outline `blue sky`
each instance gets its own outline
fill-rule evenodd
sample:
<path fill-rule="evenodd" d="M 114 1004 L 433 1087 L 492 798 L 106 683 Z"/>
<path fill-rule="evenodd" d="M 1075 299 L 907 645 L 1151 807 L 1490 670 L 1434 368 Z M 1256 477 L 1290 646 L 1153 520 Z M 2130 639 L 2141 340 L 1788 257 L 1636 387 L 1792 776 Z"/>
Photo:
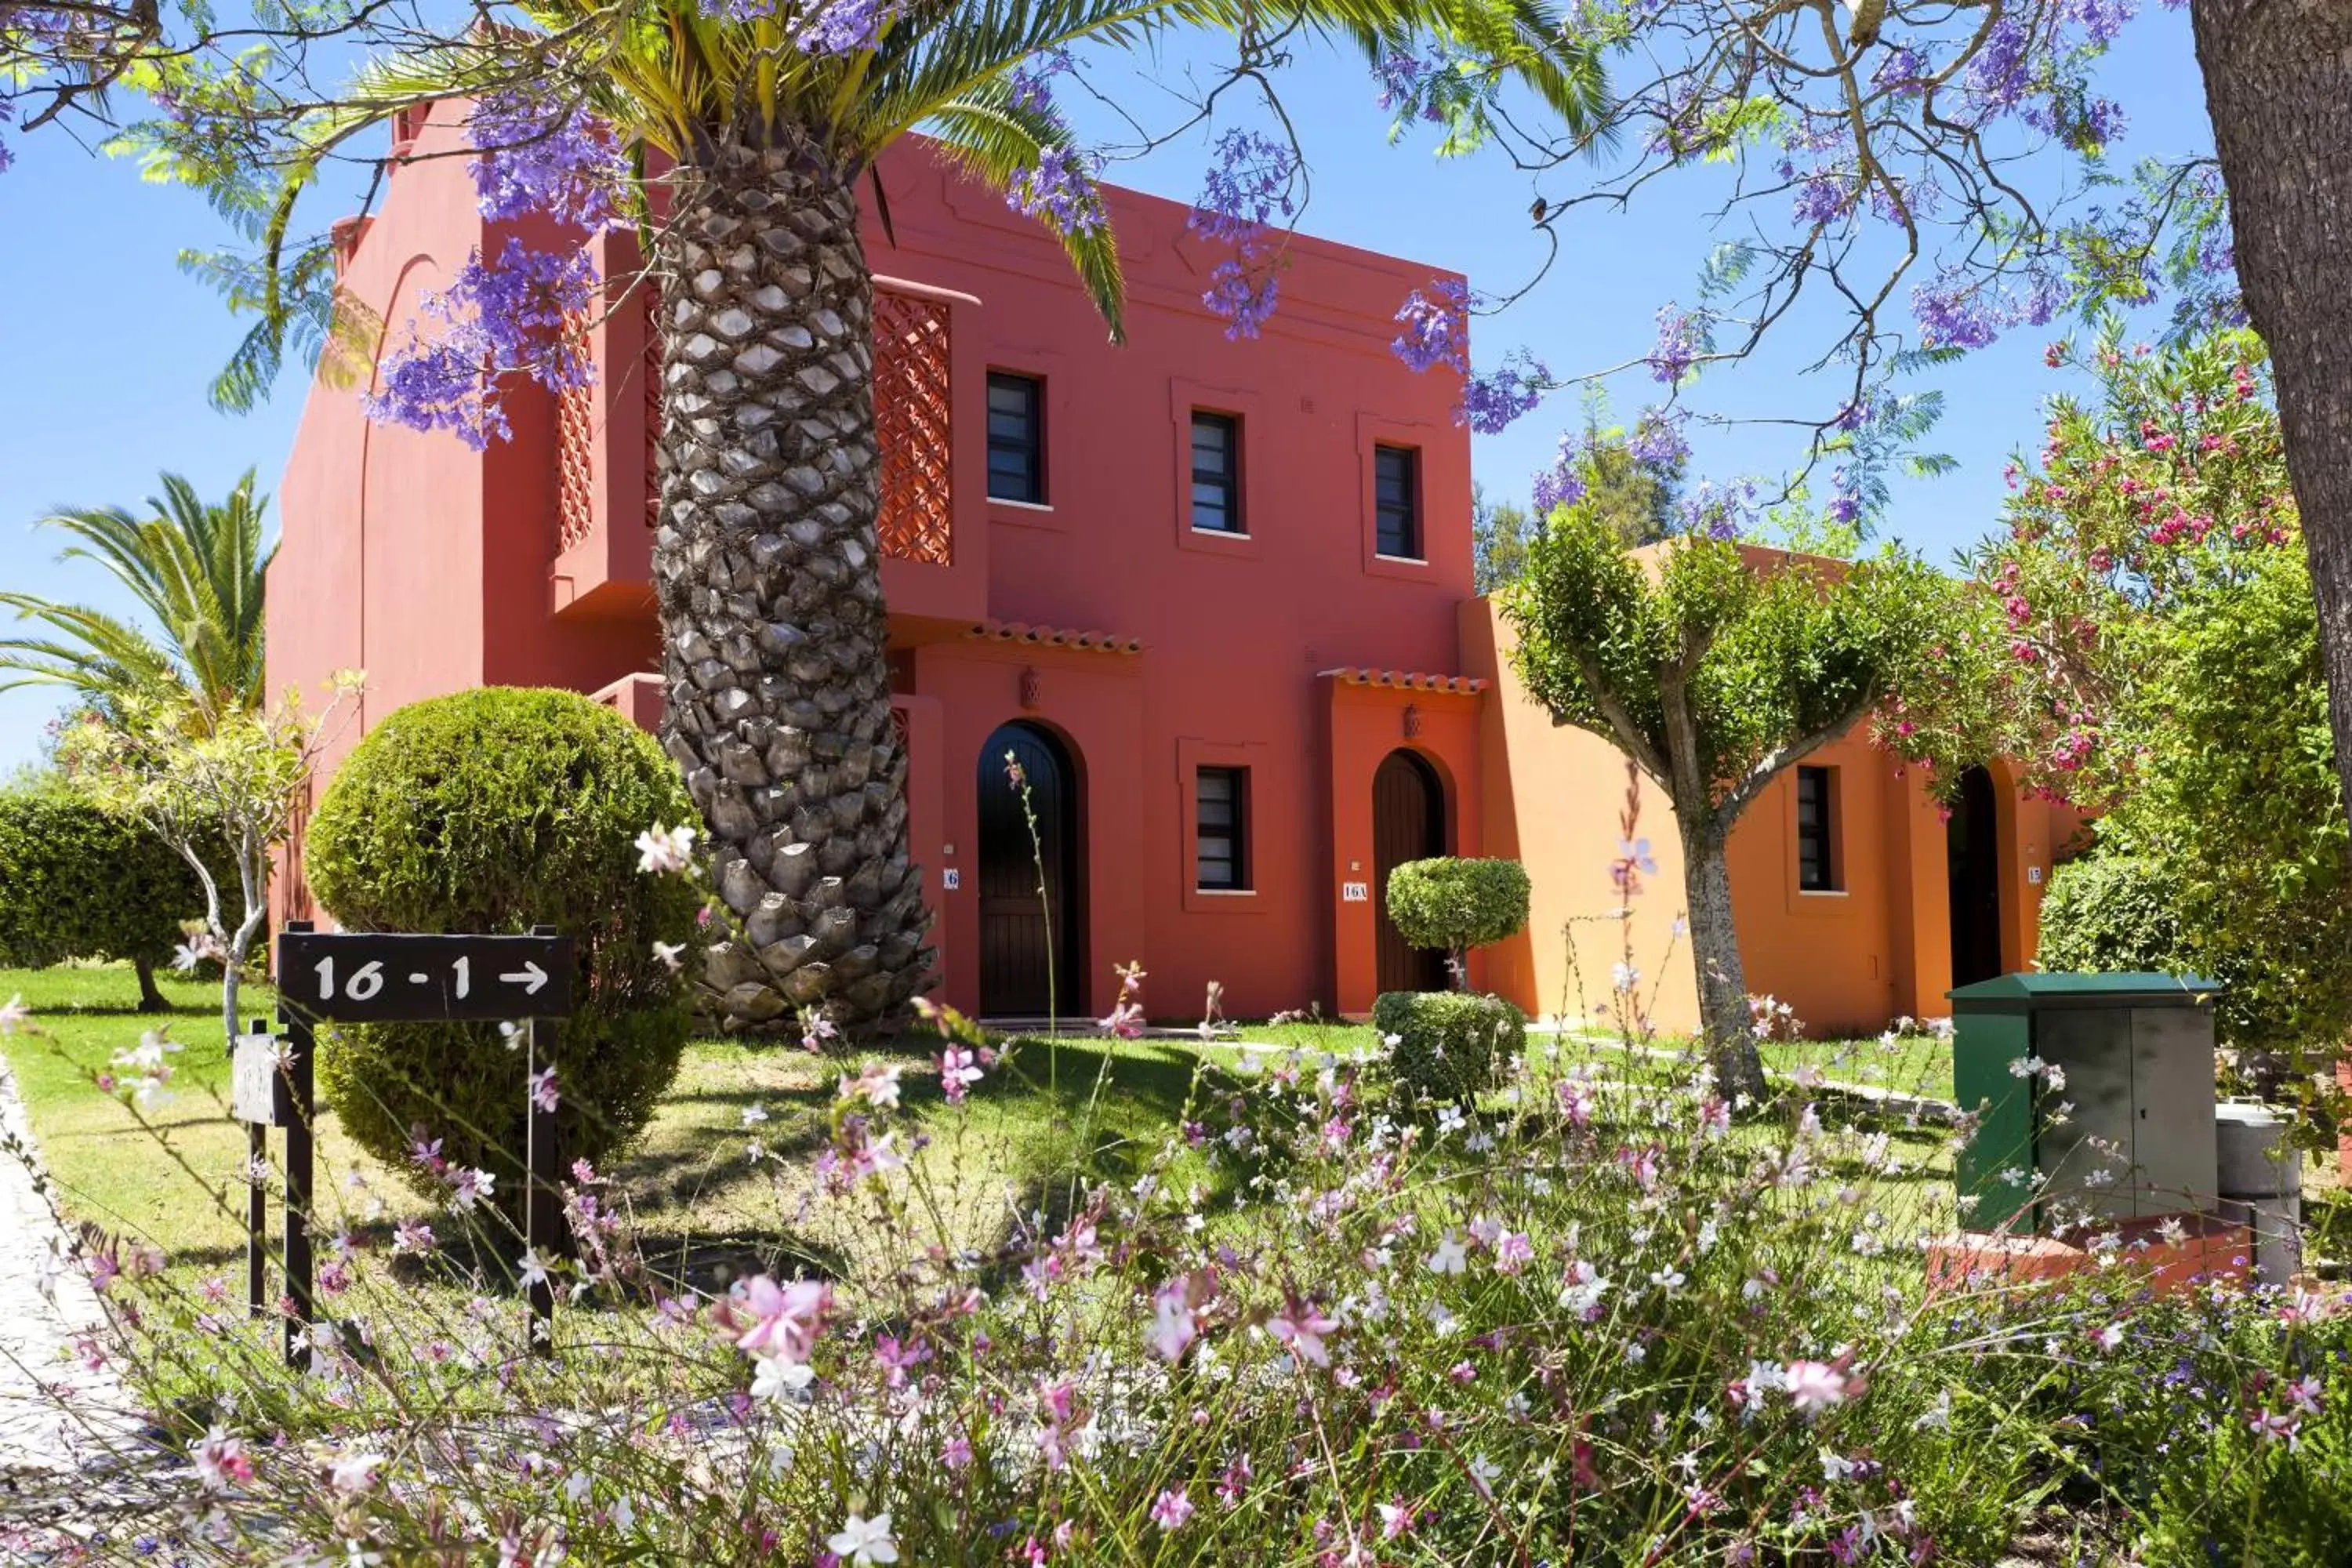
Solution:
<path fill-rule="evenodd" d="M 18 163 L 0 177 L 0 296 L 16 300 L 0 342 L 0 580 L 6 587 L 117 607 L 90 568 L 54 563 L 57 543 L 30 522 L 56 504 L 140 503 L 161 468 L 184 473 L 202 492 L 223 492 L 250 466 L 272 487 L 286 458 L 306 387 L 291 378 L 261 411 L 238 417 L 214 413 L 204 389 L 242 332 L 208 289 L 177 271 L 179 248 L 223 242 L 218 221 L 191 195 L 141 184 L 135 170 L 47 133 L 16 140 Z M 1463 271 L 1489 290 L 1515 287 L 1542 259 L 1526 213 L 1535 187 L 1496 155 L 1440 163 L 1425 132 L 1391 146 L 1372 82 L 1358 62 L 1310 56 L 1276 79 L 1308 157 L 1313 188 L 1302 226 L 1317 234 Z M 1690 289 L 1712 237 L 1702 215 L 1722 188 L 1704 171 L 1657 182 L 1627 214 L 1580 214 L 1564 232 L 1564 256 L 1532 296 L 1476 329 L 1478 363 L 1525 343 L 1563 374 L 1637 358 L 1654 340 L 1656 308 Z M 1917 383 L 1944 389 L 1949 410 L 1932 445 L 1959 459 L 1958 471 L 1935 480 L 1900 481 L 1885 531 L 1942 562 L 1994 522 L 2007 456 L 2036 439 L 2040 400 L 2062 384 L 2041 364 L 2045 335 L 2029 330 Z M 2102 75 L 2133 118 L 2116 160 L 2205 151 L 2210 140 L 2185 14 L 2154 7 L 2124 32 Z M 1794 339 L 1767 358 L 1703 377 L 1696 402 L 1734 413 L 1835 406 L 1830 386 L 1801 381 Z M 1578 412 L 1572 395 L 1475 445 L 1477 475 L 1496 498 L 1521 496 Z M 1783 472 L 1795 457 L 1785 433 L 1733 428 L 1702 437 L 1694 473 Z M 1206 143 L 1197 137 L 1111 171 L 1118 181 L 1182 200 L 1197 195 Z M 35 757 L 57 697 L 37 689 L 0 693 L 0 772 Z M 1156 118 L 1150 84 L 1107 82 L 1148 123 L 1177 118 L 1173 98 Z M 1658 390 L 1637 373 L 1617 386 L 1617 409 L 1629 416 Z M 1083 133 L 1114 135 L 1108 114 L 1065 92 Z"/>

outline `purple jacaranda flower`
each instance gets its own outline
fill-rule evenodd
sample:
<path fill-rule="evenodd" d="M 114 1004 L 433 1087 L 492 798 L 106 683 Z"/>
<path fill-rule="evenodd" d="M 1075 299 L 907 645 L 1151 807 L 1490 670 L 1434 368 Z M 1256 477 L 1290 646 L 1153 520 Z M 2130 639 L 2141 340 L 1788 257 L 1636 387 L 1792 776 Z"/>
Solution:
<path fill-rule="evenodd" d="M 1106 222 L 1101 198 L 1083 156 L 1062 148 L 1050 146 L 1041 149 L 1036 165 L 1017 172 L 1007 184 L 1006 200 L 1009 208 L 1045 223 L 1065 235 L 1080 236 L 1096 233 Z"/>
<path fill-rule="evenodd" d="M 1263 134 L 1237 128 L 1222 132 L 1213 146 L 1213 160 L 1186 226 L 1205 239 L 1233 245 L 1235 256 L 1215 265 L 1202 301 L 1212 313 L 1226 320 L 1228 340 L 1255 339 L 1275 309 L 1278 294 L 1276 275 L 1281 261 L 1274 238 L 1274 223 L 1293 214 L 1291 189 L 1299 167 L 1295 148 Z"/>
<path fill-rule="evenodd" d="M 1686 313 L 1675 304 L 1667 304 L 1657 311 L 1658 334 L 1654 346 L 1645 359 L 1655 380 L 1671 386 L 1678 384 L 1693 371 L 1698 358 L 1708 350 L 1711 319 L 1704 310 Z"/>
<path fill-rule="evenodd" d="M 1073 71 L 1075 65 L 1067 47 L 1056 47 L 1026 58 L 1010 73 L 1006 80 L 1013 107 L 1058 117 L 1050 89 L 1053 77 Z"/>
<path fill-rule="evenodd" d="M 1689 411 L 1662 405 L 1644 410 L 1637 419 L 1627 443 L 1628 453 L 1638 462 L 1655 468 L 1673 468 L 1686 461 L 1691 452 L 1685 432 L 1690 417 Z"/>
<path fill-rule="evenodd" d="M 1457 279 L 1433 279 L 1426 292 L 1418 289 L 1411 291 L 1394 317 L 1403 329 L 1391 344 L 1392 353 L 1412 371 L 1422 374 L 1441 363 L 1466 374 L 1468 371 L 1467 342 L 1467 315 L 1470 304 L 1467 284 Z"/>
<path fill-rule="evenodd" d="M 592 384 L 595 370 L 572 327 L 593 299 L 598 280 L 593 260 L 584 250 L 539 251 L 510 238 L 495 264 L 475 253 L 448 288 L 420 301 L 423 312 L 447 324 L 439 335 L 427 341 L 412 322 L 410 342 L 385 357 L 381 369 L 381 390 L 364 400 L 370 418 L 424 430 L 449 429 L 477 451 L 510 433 L 499 398 L 501 377 L 519 373 L 554 391 Z"/>
<path fill-rule="evenodd" d="M 596 230 L 623 219 L 622 195 L 632 171 L 610 128 L 581 108 L 558 102 L 521 89 L 485 93 L 469 112 L 466 131 L 478 153 L 468 163 L 481 216 L 497 221 L 541 215 L 574 226 Z"/>

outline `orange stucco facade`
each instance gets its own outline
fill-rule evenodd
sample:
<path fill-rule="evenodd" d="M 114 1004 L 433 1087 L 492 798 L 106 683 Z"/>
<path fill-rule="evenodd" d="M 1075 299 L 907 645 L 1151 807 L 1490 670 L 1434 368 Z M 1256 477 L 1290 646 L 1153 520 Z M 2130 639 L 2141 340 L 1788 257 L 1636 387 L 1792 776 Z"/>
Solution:
<path fill-rule="evenodd" d="M 1004 889 L 1028 847 L 1004 843 L 1001 754 L 1010 736 L 1044 752 L 1058 780 L 1055 1005 L 1068 1014 L 1106 1008 L 1121 963 L 1141 962 L 1154 1015 L 1194 1014 L 1213 981 L 1233 1017 L 1304 1006 L 1360 1015 L 1398 970 L 1379 903 L 1379 870 L 1409 852 L 1519 855 L 1537 890 L 1530 934 L 1474 959 L 1474 976 L 1540 1014 L 1578 1013 L 1563 931 L 1578 931 L 1583 972 L 1604 990 L 1622 922 L 1600 936 L 1625 773 L 1605 742 L 1553 726 L 1518 692 L 1491 607 L 1472 592 L 1469 448 L 1447 377 L 1413 375 L 1389 351 L 1398 303 L 1442 272 L 1303 237 L 1290 243 L 1280 308 L 1261 342 L 1232 342 L 1200 301 L 1221 251 L 1187 232 L 1182 206 L 1121 190 L 1108 194 L 1129 287 L 1129 342 L 1113 347 L 1051 237 L 909 144 L 882 163 L 891 225 L 865 226 L 877 286 L 877 406 L 884 460 L 883 578 L 891 610 L 894 703 L 909 753 L 909 835 L 936 910 L 941 996 L 967 1011 L 1035 1012 Z M 362 727 L 416 699 L 486 683 L 565 685 L 657 726 L 664 696 L 648 573 L 653 535 L 646 315 L 635 295 L 616 297 L 588 333 L 600 383 L 564 399 L 527 390 L 509 404 L 513 437 L 478 455 L 453 438 L 368 423 L 350 386 L 314 387 L 282 488 L 285 531 L 268 600 L 273 685 L 314 686 L 340 668 L 366 672 Z M 1785 786 L 1764 797 L 1733 840 L 1735 894 L 1749 978 L 1821 1028 L 1874 1027 L 1898 1012 L 1936 1013 L 1949 971 L 1943 827 L 1920 787 L 1857 740 L 1832 746 L 1844 886 L 1832 897 L 1793 890 L 1794 805 Z M 495 250 L 508 231 L 478 217 L 461 155 L 398 166 L 377 215 L 342 226 L 343 283 L 398 335 L 477 247 Z M 1660 1025 L 1692 1021 L 1687 952 L 1667 954 L 1677 883 L 1672 826 L 1653 788 L 1642 821 L 1660 864 L 1627 929 L 1657 978 Z M 2058 824 L 2042 805 L 2001 791 L 2002 953 L 2021 964 Z M 1042 501 L 991 497 L 988 390 L 1003 374 L 1036 387 Z M 1196 412 L 1234 422 L 1241 532 L 1193 527 L 1191 462 Z M 1405 552 L 1380 549 L 1376 450 L 1410 452 L 1418 538 Z M 446 108 L 402 130 L 418 153 L 461 152 Z M 1204 779 L 1238 793 L 1239 843 L 1210 819 Z M 604 241 L 611 275 L 630 276 L 629 239 Z"/>

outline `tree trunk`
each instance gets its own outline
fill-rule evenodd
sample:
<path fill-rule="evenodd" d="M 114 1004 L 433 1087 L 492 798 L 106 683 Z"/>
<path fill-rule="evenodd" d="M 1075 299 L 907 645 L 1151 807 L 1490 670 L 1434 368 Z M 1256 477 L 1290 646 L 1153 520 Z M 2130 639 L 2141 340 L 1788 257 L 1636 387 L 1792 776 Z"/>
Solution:
<path fill-rule="evenodd" d="M 150 1013 L 168 1010 L 170 1004 L 157 986 L 153 961 L 144 957 L 135 957 L 133 963 L 140 991 L 138 1011 Z"/>
<path fill-rule="evenodd" d="M 866 1035 L 895 1026 L 930 968 L 921 879 L 908 851 L 905 753 L 891 721 L 877 517 L 880 489 L 872 402 L 871 280 L 860 242 L 854 175 L 806 143 L 757 144 L 737 131 L 678 174 L 674 220 L 659 245 L 664 343 L 661 500 L 653 570 L 665 636 L 666 742 L 709 826 L 714 885 L 741 929 L 710 949 L 703 984 L 731 1027 L 787 1031 L 796 1010 L 821 1012 L 843 1029 Z"/>
<path fill-rule="evenodd" d="M 1764 1100 L 1766 1086 L 1748 1004 L 1735 920 L 1723 833 L 1703 826 L 1683 831 L 1685 891 L 1703 1038 L 1719 1092 L 1731 1100 L 1743 1094 L 1758 1103 Z M 1696 817 L 1699 813 L 1677 811 L 1679 816 Z"/>
<path fill-rule="evenodd" d="M 2340 789 L 2352 808 L 2352 0 L 2193 0 L 2190 14 L 2232 220 L 2235 264 L 2251 320 L 2270 348 L 2291 479 L 2299 508 L 2317 610 Z"/>

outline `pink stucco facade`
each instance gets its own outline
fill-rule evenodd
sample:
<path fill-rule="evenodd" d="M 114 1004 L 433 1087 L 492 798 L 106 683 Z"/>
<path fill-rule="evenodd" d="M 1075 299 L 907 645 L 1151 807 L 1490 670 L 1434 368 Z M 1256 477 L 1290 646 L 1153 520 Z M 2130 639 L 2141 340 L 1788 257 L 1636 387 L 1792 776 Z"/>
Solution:
<path fill-rule="evenodd" d="M 1378 873 L 1402 853 L 1522 853 L 1538 887 L 1539 924 L 1572 889 L 1601 881 L 1622 776 L 1599 742 L 1580 752 L 1540 738 L 1471 583 L 1469 447 L 1449 376 L 1412 374 L 1390 352 L 1399 302 L 1444 273 L 1306 237 L 1289 242 L 1279 310 L 1262 342 L 1231 342 L 1200 300 L 1223 250 L 1187 232 L 1182 206 L 1123 190 L 1108 194 L 1129 286 L 1129 342 L 1113 347 L 1052 237 L 909 143 L 882 163 L 892 229 L 865 228 L 877 289 L 877 409 L 887 465 L 883 536 L 898 713 L 910 750 L 910 837 L 936 907 L 943 998 L 973 1012 L 1034 1012 L 1005 889 L 1025 870 L 1027 847 L 1004 843 L 1000 754 L 1011 733 L 1061 768 L 1055 1000 L 1065 1013 L 1101 1012 L 1117 990 L 1114 964 L 1140 961 L 1154 1015 L 1196 1014 L 1213 981 L 1236 1017 L 1307 1005 L 1360 1014 L 1404 962 L 1381 936 Z M 650 727 L 663 702 L 652 595 L 647 319 L 632 295 L 615 300 L 591 335 L 601 383 L 567 401 L 528 390 L 511 401 L 512 438 L 477 455 L 454 438 L 368 423 L 352 387 L 314 387 L 282 488 L 285 542 L 271 574 L 269 630 L 273 683 L 316 683 L 339 668 L 366 672 L 363 724 L 415 700 L 483 683 L 559 685 L 597 694 Z M 345 288 L 382 315 L 392 342 L 474 248 L 504 242 L 478 215 L 461 155 L 399 166 L 373 218 L 345 226 Z M 991 374 L 1024 377 L 1041 388 L 1043 502 L 991 499 L 987 407 Z M 1739 891 L 1757 988 L 1820 966 L 1769 895 L 1782 823 L 1759 812 Z M 1189 504 L 1194 413 L 1238 422 L 1240 533 L 1196 529 Z M 1840 1022 L 1937 1007 L 1928 972 L 1900 981 L 1894 951 L 1822 1002 Z M 1419 538 L 1410 552 L 1378 548 L 1376 449 L 1411 452 Z M 1238 887 L 1206 887 L 1204 779 L 1242 793 Z M 1944 894 L 1880 872 L 1833 926 L 1859 942 Z M 1545 1013 L 1551 973 L 1528 944 L 1480 957 L 1477 973 Z M 408 131 L 419 153 L 458 148 L 447 107 Z M 2031 953 L 2031 904 L 2018 903 L 2010 951 Z M 631 241 L 607 241 L 614 275 L 628 276 Z M 1857 745 L 1856 775 L 1885 763 Z"/>

